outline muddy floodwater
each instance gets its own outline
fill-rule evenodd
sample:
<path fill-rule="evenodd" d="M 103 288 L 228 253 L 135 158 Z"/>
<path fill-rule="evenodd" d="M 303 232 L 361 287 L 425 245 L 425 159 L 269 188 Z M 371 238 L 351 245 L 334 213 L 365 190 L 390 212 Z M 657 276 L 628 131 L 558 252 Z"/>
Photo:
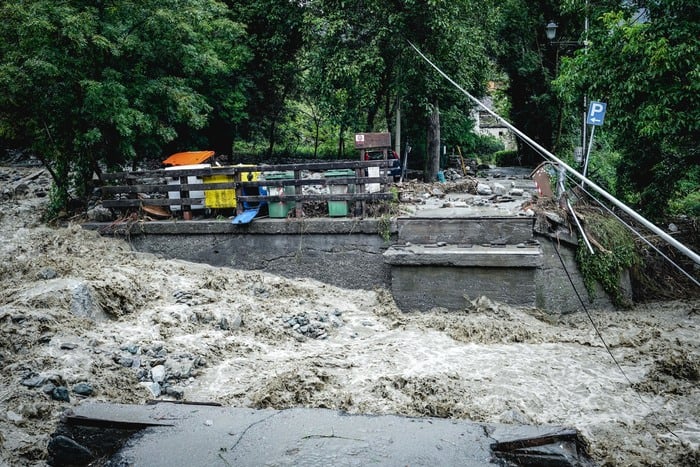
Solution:
<path fill-rule="evenodd" d="M 593 458 L 602 465 L 698 465 L 700 461 L 700 303 L 694 300 L 640 304 L 632 310 L 612 312 L 591 310 L 591 320 L 584 312 L 560 316 L 534 309 L 514 308 L 476 296 L 464 310 L 448 313 L 438 308 L 424 313 L 400 313 L 388 291 L 348 290 L 305 279 L 291 280 L 269 274 L 206 266 L 132 252 L 127 239 L 104 238 L 75 224 L 49 228 L 40 221 L 49 179 L 45 172 L 27 180 L 41 168 L 1 168 L 0 255 L 0 465 L 44 465 L 47 443 L 63 410 L 88 400 L 138 404 L 154 398 L 217 402 L 228 406 L 261 408 L 320 407 L 355 413 L 430 416 L 497 423 L 565 425 L 581 430 Z M 601 341 L 592 323 L 597 326 L 608 347 Z"/>

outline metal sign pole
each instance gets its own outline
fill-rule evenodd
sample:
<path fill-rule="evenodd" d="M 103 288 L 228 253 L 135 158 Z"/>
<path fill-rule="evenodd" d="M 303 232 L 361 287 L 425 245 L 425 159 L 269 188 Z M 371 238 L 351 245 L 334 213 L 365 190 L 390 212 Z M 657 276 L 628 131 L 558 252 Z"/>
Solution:
<path fill-rule="evenodd" d="M 596 125 L 593 125 L 591 129 L 590 138 L 584 160 L 584 164 L 582 173 L 583 177 L 586 177 L 588 164 L 589 162 L 590 154 L 593 143 Z M 585 187 L 585 181 L 582 181 L 581 187 Z"/>

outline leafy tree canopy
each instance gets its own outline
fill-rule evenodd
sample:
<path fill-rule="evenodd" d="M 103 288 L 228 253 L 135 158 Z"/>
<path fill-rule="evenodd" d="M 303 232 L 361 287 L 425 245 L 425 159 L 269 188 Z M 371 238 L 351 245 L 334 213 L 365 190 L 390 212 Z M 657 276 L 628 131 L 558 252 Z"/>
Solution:
<path fill-rule="evenodd" d="M 700 160 L 700 30 L 700 4 L 692 0 L 655 0 L 645 2 L 647 13 L 641 17 L 632 9 L 617 8 L 603 12 L 596 19 L 590 47 L 564 62 L 558 84 L 561 95 L 570 96 L 585 89 L 589 95 L 608 103 L 605 125 L 622 157 L 618 170 L 618 194 L 625 196 L 652 217 L 658 217 L 667 211 L 669 200 L 675 196 L 684 196 L 698 190 L 698 164 Z"/>
<path fill-rule="evenodd" d="M 244 33 L 241 25 L 233 21 L 226 6 L 214 0 L 77 1 L 65 2 L 8 0 L 0 6 L 0 16 L 4 19 L 0 37 L 0 136 L 24 143 L 44 158 L 55 179 L 59 198 L 66 201 L 69 188 L 82 188 L 100 162 L 110 165 L 119 165 L 152 155 L 162 155 L 163 149 L 178 139 L 194 137 L 216 119 L 234 122 L 242 118 L 245 100 L 237 74 L 249 58 L 248 50 L 238 45 Z M 68 183 L 69 174 L 74 174 L 73 184 Z"/>

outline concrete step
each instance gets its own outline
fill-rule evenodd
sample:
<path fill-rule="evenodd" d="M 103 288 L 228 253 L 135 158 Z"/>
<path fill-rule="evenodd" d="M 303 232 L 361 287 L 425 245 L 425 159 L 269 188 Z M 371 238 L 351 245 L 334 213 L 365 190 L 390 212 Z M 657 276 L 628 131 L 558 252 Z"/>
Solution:
<path fill-rule="evenodd" d="M 396 245 L 389 248 L 383 255 L 385 263 L 395 266 L 435 266 L 513 268 L 520 267 L 533 268 L 542 266 L 543 262 L 542 252 L 537 242 L 532 242 L 516 245 L 494 246 L 476 245 L 412 245 L 408 246 Z"/>
<path fill-rule="evenodd" d="M 472 244 L 477 245 L 484 244 L 515 245 L 533 240 L 534 218 L 521 216 L 505 217 L 495 217 L 485 216 L 482 217 L 446 218 L 424 217 L 409 217 L 397 219 L 398 237 L 398 243 L 427 244 L 444 243 L 456 245 Z"/>

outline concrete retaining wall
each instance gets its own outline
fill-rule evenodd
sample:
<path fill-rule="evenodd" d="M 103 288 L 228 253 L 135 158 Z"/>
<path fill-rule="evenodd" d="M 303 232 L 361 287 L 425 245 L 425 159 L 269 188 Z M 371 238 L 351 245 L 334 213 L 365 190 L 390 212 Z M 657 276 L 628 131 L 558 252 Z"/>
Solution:
<path fill-rule="evenodd" d="M 397 305 L 404 311 L 427 311 L 435 307 L 445 308 L 451 311 L 463 310 L 473 300 L 481 296 L 486 296 L 492 300 L 518 306 L 534 306 L 536 288 L 534 268 L 444 267 L 440 266 L 403 266 L 392 269 L 392 292 Z"/>
<path fill-rule="evenodd" d="M 596 288 L 594 297 L 590 298 L 575 260 L 575 250 L 566 243 L 553 242 L 550 238 L 543 236 L 537 236 L 543 251 L 543 266 L 536 270 L 535 279 L 537 286 L 535 303 L 537 307 L 556 313 L 568 313 L 583 310 L 576 291 L 586 306 L 592 309 L 615 309 L 610 300 L 600 285 Z M 620 282 L 628 297 L 632 297 L 629 275 L 625 273 Z"/>
<path fill-rule="evenodd" d="M 528 260 L 519 267 L 500 260 L 498 267 L 489 267 L 482 261 L 466 264 L 425 265 L 386 261 L 383 255 L 391 245 L 397 242 L 397 224 L 383 225 L 381 220 L 327 219 L 292 220 L 286 221 L 262 219 L 245 226 L 234 226 L 229 221 L 211 222 L 150 222 L 104 231 L 105 224 L 85 224 L 85 228 L 100 230 L 103 234 L 128 235 L 132 247 L 137 251 L 153 253 L 163 257 L 247 270 L 258 270 L 291 278 L 306 277 L 344 288 L 367 289 L 384 288 L 392 290 L 397 303 L 404 311 L 429 309 L 436 305 L 455 310 L 463 309 L 467 298 L 474 299 L 481 295 L 509 304 L 538 307 L 553 313 L 569 313 L 582 309 L 551 241 L 545 237 L 537 236 L 543 254 L 534 262 Z M 595 300 L 590 301 L 575 263 L 573 247 L 561 243 L 559 251 L 580 295 L 591 308 L 613 308 L 608 298 L 600 289 Z"/>
<path fill-rule="evenodd" d="M 250 224 L 241 226 L 233 225 L 229 221 L 209 222 L 151 222 L 131 226 L 129 231 L 123 229 L 105 233 L 128 236 L 134 250 L 156 254 L 164 258 L 176 259 L 246 270 L 254 270 L 267 272 L 290 278 L 301 277 L 309 278 L 340 287 L 371 290 L 375 288 L 388 288 L 391 280 L 390 266 L 384 263 L 382 255 L 390 244 L 380 235 L 381 223 L 377 219 L 365 220 L 337 219 L 280 220 L 259 219 Z M 97 224 L 86 224 L 85 228 L 96 228 Z M 396 228 L 385 225 L 387 232 Z"/>

